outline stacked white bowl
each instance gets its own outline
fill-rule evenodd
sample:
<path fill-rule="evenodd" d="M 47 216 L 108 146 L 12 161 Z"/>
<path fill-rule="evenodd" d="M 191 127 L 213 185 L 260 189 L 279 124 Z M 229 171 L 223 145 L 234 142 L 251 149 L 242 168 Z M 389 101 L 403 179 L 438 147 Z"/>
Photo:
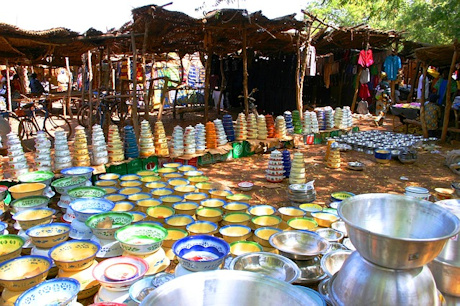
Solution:
<path fill-rule="evenodd" d="M 172 154 L 178 156 L 184 155 L 184 132 L 183 128 L 179 126 L 175 126 L 173 130 L 172 137 Z"/>
<path fill-rule="evenodd" d="M 227 138 L 223 125 L 222 121 L 220 119 L 216 119 L 213 121 L 215 126 L 216 131 L 217 143 L 218 146 L 222 146 L 227 144 L 228 142 Z"/>
<path fill-rule="evenodd" d="M 51 142 L 46 136 L 45 131 L 38 131 L 35 140 L 35 169 L 39 171 L 52 171 L 51 152 Z"/>
<path fill-rule="evenodd" d="M 286 124 L 284 116 L 280 115 L 281 116 L 277 116 L 275 120 L 275 134 L 277 138 L 282 139 L 286 138 L 287 134 Z"/>
<path fill-rule="evenodd" d="M 9 166 L 11 170 L 12 176 L 13 178 L 17 178 L 20 175 L 28 172 L 29 168 L 27 162 L 23 149 L 21 142 L 16 133 L 10 132 L 7 136 L 7 143 L 9 162 Z"/>
<path fill-rule="evenodd" d="M 141 123 L 140 138 L 140 156 L 143 157 L 148 157 L 155 154 L 154 140 L 151 128 L 149 123 L 147 120 L 143 120 Z"/>
<path fill-rule="evenodd" d="M 96 124 L 92 127 L 92 164 L 95 165 L 102 165 L 107 164 L 109 160 L 108 155 L 107 147 L 104 134 L 102 129 L 100 125 Z"/>
<path fill-rule="evenodd" d="M 235 136 L 237 141 L 243 141 L 247 139 L 247 133 L 248 135 L 246 118 L 244 113 L 239 113 L 238 117 L 237 118 L 235 129 Z"/>
<path fill-rule="evenodd" d="M 258 136 L 257 119 L 255 115 L 256 114 L 250 113 L 247 120 L 247 139 L 257 139 Z"/>
<path fill-rule="evenodd" d="M 259 115 L 257 118 L 257 139 L 263 140 L 267 139 L 268 135 L 266 120 L 264 115 Z"/>
<path fill-rule="evenodd" d="M 324 108 L 325 112 L 325 117 L 326 129 L 333 129 L 334 127 L 334 112 L 332 108 L 333 107 L 327 106 Z"/>
<path fill-rule="evenodd" d="M 284 178 L 284 170 L 282 153 L 277 150 L 275 150 L 271 152 L 268 164 L 268 168 L 266 172 L 266 177 L 267 181 L 272 182 L 281 182 Z"/>
<path fill-rule="evenodd" d="M 306 174 L 305 167 L 304 156 L 302 152 L 295 152 L 294 155 L 291 166 L 291 170 L 289 178 L 289 183 L 292 184 L 304 184 L 306 181 Z"/>
<path fill-rule="evenodd" d="M 54 154 L 54 170 L 61 170 L 67 168 L 72 167 L 72 160 L 69 149 L 67 137 L 67 133 L 64 130 L 60 129 L 55 132 L 55 141 L 54 145 L 55 149 Z M 41 162 L 36 162 L 39 163 Z"/>
<path fill-rule="evenodd" d="M 196 135 L 195 128 L 191 126 L 187 126 L 185 130 L 183 139 L 184 143 L 185 150 L 185 154 L 191 155 L 196 153 Z M 205 140 L 204 143 L 205 145 Z"/>
<path fill-rule="evenodd" d="M 108 138 L 108 147 L 109 161 L 112 162 L 119 162 L 123 161 L 125 157 L 124 154 L 123 144 L 119 133 L 118 127 L 116 125 L 112 125 L 109 127 Z"/>
<path fill-rule="evenodd" d="M 205 127 L 202 123 L 198 123 L 195 127 L 195 136 L 196 152 L 202 152 L 206 150 L 206 132 Z"/>

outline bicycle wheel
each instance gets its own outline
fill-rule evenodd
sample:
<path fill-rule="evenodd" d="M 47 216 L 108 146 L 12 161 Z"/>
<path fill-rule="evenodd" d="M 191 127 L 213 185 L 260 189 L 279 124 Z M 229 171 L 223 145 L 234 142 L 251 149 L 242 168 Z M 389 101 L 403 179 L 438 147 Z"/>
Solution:
<path fill-rule="evenodd" d="M 31 120 L 27 118 L 24 118 L 20 120 L 18 128 L 18 135 L 21 141 L 23 148 L 27 151 L 33 151 L 34 149 L 34 139 L 36 136 L 39 129 L 35 123 Z"/>
<path fill-rule="evenodd" d="M 73 133 L 73 130 L 68 120 L 62 116 L 60 115 L 51 115 L 46 118 L 45 119 L 44 124 L 44 128 L 47 134 L 54 139 L 55 135 L 55 131 L 58 129 L 63 129 L 66 133 L 67 131 L 67 137 L 69 140 Z"/>
<path fill-rule="evenodd" d="M 81 107 L 77 115 L 77 119 L 79 124 L 84 127 L 87 128 L 93 126 L 97 121 L 97 111 L 93 105 L 92 123 L 90 124 L 89 120 L 90 114 L 90 110 L 89 105 L 84 105 L 86 106 Z"/>
<path fill-rule="evenodd" d="M 124 101 L 120 101 L 111 106 L 111 120 L 113 124 L 119 125 L 125 121 L 127 119 L 128 115 L 128 107 Z"/>

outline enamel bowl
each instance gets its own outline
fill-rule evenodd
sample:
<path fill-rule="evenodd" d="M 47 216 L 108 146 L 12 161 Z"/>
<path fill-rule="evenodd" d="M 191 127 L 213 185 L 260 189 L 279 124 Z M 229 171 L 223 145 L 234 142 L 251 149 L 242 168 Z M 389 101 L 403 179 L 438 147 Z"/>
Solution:
<path fill-rule="evenodd" d="M 172 248 L 173 245 L 176 241 L 188 236 L 188 232 L 185 230 L 172 228 L 168 228 L 170 229 L 167 229 L 168 233 L 167 236 L 163 242 L 163 247 L 170 248 Z"/>
<path fill-rule="evenodd" d="M 81 187 L 85 185 L 88 180 L 85 176 L 69 176 L 71 177 L 66 177 L 55 180 L 51 183 L 51 185 L 58 193 L 66 195 L 68 190 L 78 187 Z"/>
<path fill-rule="evenodd" d="M 222 208 L 223 208 L 225 213 L 242 212 L 246 212 L 248 208 L 249 210 L 250 205 L 247 203 L 242 202 L 238 202 L 234 201 L 235 202 L 229 202 L 223 205 Z"/>
<path fill-rule="evenodd" d="M 222 224 L 225 225 L 232 225 L 230 224 L 237 225 L 249 225 L 250 221 L 252 217 L 250 214 L 242 212 L 237 212 L 233 213 L 229 213 L 224 215 L 223 217 Z"/>
<path fill-rule="evenodd" d="M 272 247 L 269 242 L 270 237 L 274 234 L 282 231 L 283 230 L 277 228 L 271 227 L 263 227 L 255 230 L 253 237 L 253 240 L 261 245 L 262 247 L 266 248 L 270 248 Z"/>
<path fill-rule="evenodd" d="M 287 222 L 288 221 L 293 218 L 297 218 L 302 217 L 306 214 L 306 212 L 300 208 L 294 207 L 280 207 L 278 210 L 283 220 Z"/>
<path fill-rule="evenodd" d="M 252 233 L 251 228 L 247 226 L 239 225 L 227 225 L 227 226 L 220 227 L 219 232 L 222 236 L 224 240 L 230 243 L 237 241 L 244 241 L 251 237 Z"/>
<path fill-rule="evenodd" d="M 127 226 L 116 231 L 114 236 L 117 241 L 119 241 L 123 249 L 127 252 L 136 255 L 144 255 L 153 253 L 158 250 L 161 246 L 163 241 L 166 237 L 168 233 L 166 229 L 160 226 L 152 224 L 143 223 L 139 224 L 135 224 Z"/>
<path fill-rule="evenodd" d="M 119 201 L 121 202 L 116 202 L 114 208 L 111 210 L 114 212 L 128 212 L 134 209 L 135 207 L 136 206 L 132 203 L 128 201 Z"/>
<path fill-rule="evenodd" d="M 299 208 L 305 211 L 307 217 L 312 217 L 312 213 L 321 212 L 323 208 L 320 206 L 321 205 L 310 203 L 299 204 Z"/>
<path fill-rule="evenodd" d="M 51 248 L 60 243 L 66 241 L 69 237 L 70 229 L 70 225 L 65 223 L 52 223 L 48 224 L 35 226 L 27 230 L 26 233 L 30 238 L 32 243 L 38 248 L 46 249 Z"/>
<path fill-rule="evenodd" d="M 48 208 L 31 208 L 16 213 L 13 217 L 19 224 L 22 230 L 26 230 L 37 225 L 47 224 L 51 222 L 55 210 Z"/>
<path fill-rule="evenodd" d="M 81 198 L 75 200 L 71 202 L 70 207 L 73 211 L 75 215 L 77 220 L 84 222 L 90 217 L 96 214 L 102 213 L 110 211 L 114 208 L 115 204 L 112 202 L 105 199 L 97 198 Z"/>
<path fill-rule="evenodd" d="M 218 226 L 217 224 L 212 222 L 206 221 L 196 221 L 187 225 L 186 229 L 189 234 L 192 235 L 201 235 L 205 234 L 212 235 L 216 232 L 217 232 Z"/>
<path fill-rule="evenodd" d="M 179 185 L 174 187 L 174 194 L 178 195 L 179 196 L 184 196 L 189 193 L 198 191 L 197 190 L 197 188 L 195 186 L 191 185 Z"/>
<path fill-rule="evenodd" d="M 219 199 L 205 199 L 207 200 L 202 200 L 200 203 L 200 205 L 204 207 L 219 208 L 223 207 L 226 203 L 226 201 Z"/>
<path fill-rule="evenodd" d="M 171 207 L 176 203 L 184 201 L 184 197 L 172 194 L 170 195 L 168 195 L 160 196 L 159 199 L 162 203 L 162 205 L 170 206 Z"/>
<path fill-rule="evenodd" d="M 154 188 L 156 189 L 152 189 L 151 193 L 153 196 L 158 198 L 162 196 L 171 195 L 174 193 L 174 190 L 170 188 Z"/>
<path fill-rule="evenodd" d="M 249 241 L 235 241 L 230 244 L 230 253 L 234 256 L 239 256 L 244 254 L 258 252 L 262 252 L 263 250 L 262 246 L 255 242 Z"/>
<path fill-rule="evenodd" d="M 203 208 L 198 208 L 196 211 L 196 216 L 198 220 L 204 221 L 208 221 L 216 223 L 222 220 L 222 216 L 223 212 L 221 209 L 217 208 L 201 207 Z"/>
<path fill-rule="evenodd" d="M 10 205 L 15 213 L 20 211 L 32 208 L 39 208 L 46 207 L 50 201 L 50 198 L 49 198 L 45 196 L 38 195 L 40 196 L 33 196 L 25 197 L 12 201 Z"/>
<path fill-rule="evenodd" d="M 128 199 L 128 197 L 129 196 L 115 193 L 113 194 L 107 194 L 102 198 L 106 199 L 115 203 L 120 201 L 124 201 Z"/>
<path fill-rule="evenodd" d="M 114 240 L 114 235 L 117 230 L 132 223 L 134 218 L 131 214 L 124 212 L 109 212 L 105 213 L 101 213 L 90 217 L 86 220 L 85 224 L 90 228 L 94 235 L 100 239 L 110 240 Z"/>
<path fill-rule="evenodd" d="M 126 187 L 119 190 L 119 194 L 127 195 L 127 196 L 138 193 L 142 192 L 142 188 L 138 187 Z"/>
<path fill-rule="evenodd" d="M 76 176 L 85 176 L 87 180 L 90 180 L 91 179 L 94 168 L 90 167 L 72 167 L 64 169 L 60 170 L 61 174 L 65 177 Z"/>
<path fill-rule="evenodd" d="M 276 213 L 276 209 L 273 207 L 269 205 L 257 205 L 250 207 L 248 210 L 249 213 L 254 216 L 261 216 L 272 215 Z"/>
<path fill-rule="evenodd" d="M 186 237 L 179 240 L 173 245 L 172 250 L 177 257 L 180 263 L 185 269 L 196 272 L 201 271 L 205 271 L 218 269 L 221 264 L 230 251 L 230 247 L 228 243 L 221 239 L 208 235 L 196 235 Z"/>
<path fill-rule="evenodd" d="M 312 213 L 312 216 L 319 226 L 324 227 L 330 227 L 332 223 L 333 223 L 339 220 L 339 217 L 336 215 L 331 213 L 319 212 L 317 213 Z"/>
<path fill-rule="evenodd" d="M 139 211 L 129 211 L 128 213 L 133 216 L 133 220 L 132 223 L 136 223 L 144 220 L 147 216 L 147 214 Z"/>
<path fill-rule="evenodd" d="M 208 191 L 211 197 L 212 198 L 226 200 L 228 196 L 233 194 L 231 191 L 225 190 L 212 189 Z"/>
<path fill-rule="evenodd" d="M 130 201 L 135 202 L 143 200 L 152 198 L 151 194 L 143 192 L 132 194 L 127 196 L 129 197 L 127 199 Z"/>
<path fill-rule="evenodd" d="M 43 183 L 48 187 L 50 185 L 51 181 L 54 177 L 54 173 L 50 171 L 33 171 L 35 172 L 31 172 L 24 174 L 20 175 L 18 178 L 20 182 L 25 183 L 32 183 L 36 182 Z"/>
<path fill-rule="evenodd" d="M 147 210 L 151 207 L 153 207 L 158 206 L 162 204 L 161 200 L 157 199 L 144 199 L 136 202 L 137 205 L 137 209 L 142 212 L 147 213 Z"/>
<path fill-rule="evenodd" d="M 114 173 L 103 173 L 105 174 L 100 174 L 99 176 L 99 180 L 118 180 L 120 178 L 120 174 Z"/>
<path fill-rule="evenodd" d="M 172 205 L 172 208 L 179 214 L 185 214 L 193 216 L 194 215 L 196 210 L 199 206 L 197 203 L 193 202 L 177 202 Z"/>
<path fill-rule="evenodd" d="M 147 210 L 147 218 L 148 220 L 158 222 L 164 224 L 166 218 L 167 218 L 175 214 L 175 210 L 172 208 L 168 206 L 160 205 L 156 205 L 158 206 L 149 207 Z"/>
<path fill-rule="evenodd" d="M 41 196 L 47 186 L 43 183 L 22 183 L 9 187 L 9 189 L 8 190 L 13 198 L 16 199 L 20 199 L 25 197 L 36 196 Z"/>
<path fill-rule="evenodd" d="M 4 262 L 0 265 L 0 285 L 9 290 L 15 292 L 28 290 L 30 288 L 45 280 L 52 265 L 51 259 L 47 257 L 36 255 L 30 255 L 15 258 Z"/>
<path fill-rule="evenodd" d="M 202 202 L 208 198 L 208 194 L 199 192 L 192 192 L 184 195 L 184 200 L 187 201 L 192 201 L 198 203 L 198 204 Z"/>
<path fill-rule="evenodd" d="M 298 230 L 305 230 L 314 231 L 317 229 L 318 225 L 316 221 L 310 218 L 302 217 L 298 218 L 293 218 L 288 221 L 287 222 L 288 226 L 293 229 Z"/>
<path fill-rule="evenodd" d="M 76 302 L 78 293 L 81 287 L 79 281 L 72 278 L 57 278 L 55 279 L 47 280 L 29 289 L 20 295 L 14 305 L 19 306 L 51 305 L 72 305 Z"/>
<path fill-rule="evenodd" d="M 261 227 L 268 227 L 266 226 L 273 227 L 278 227 L 282 220 L 280 217 L 273 215 L 264 215 L 260 216 L 256 216 L 251 219 L 251 221 L 255 228 L 257 229 Z"/>
<path fill-rule="evenodd" d="M 21 255 L 22 247 L 24 246 L 25 242 L 23 238 L 17 235 L 8 234 L 6 235 L 0 235 L 0 263 L 1 263 L 6 261 L 17 257 Z"/>
<path fill-rule="evenodd" d="M 64 271 L 78 271 L 83 270 L 91 266 L 97 254 L 100 249 L 100 245 L 95 242 L 87 240 L 69 240 L 71 241 L 66 241 L 55 246 L 49 251 L 49 257 L 53 259 L 55 263 L 58 268 Z"/>
<path fill-rule="evenodd" d="M 80 187 L 69 189 L 67 193 L 70 197 L 72 201 L 78 198 L 101 198 L 105 196 L 106 192 L 103 188 L 99 187 L 89 186 L 83 186 L 85 187 Z"/>
<path fill-rule="evenodd" d="M 165 218 L 164 222 L 166 227 L 169 228 L 173 228 L 186 229 L 187 226 L 195 221 L 192 216 L 185 214 L 176 214 L 169 217 Z"/>

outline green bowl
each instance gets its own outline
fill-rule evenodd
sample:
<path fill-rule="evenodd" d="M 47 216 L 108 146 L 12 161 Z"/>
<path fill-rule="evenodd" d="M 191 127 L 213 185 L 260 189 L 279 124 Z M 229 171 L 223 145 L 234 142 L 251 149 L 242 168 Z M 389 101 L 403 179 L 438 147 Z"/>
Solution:
<path fill-rule="evenodd" d="M 32 208 L 47 207 L 48 203 L 50 202 L 50 198 L 49 198 L 45 196 L 29 196 L 12 201 L 10 205 L 14 213 L 21 211 Z"/>
<path fill-rule="evenodd" d="M 114 235 L 117 230 L 132 223 L 134 219 L 134 216 L 128 213 L 122 212 L 108 212 L 106 213 L 102 213 L 92 216 L 86 220 L 85 224 L 90 228 L 95 236 L 100 239 L 110 240 L 114 240 Z M 112 227 L 110 228 L 98 228 L 97 226 L 107 218 L 111 219 Z"/>
<path fill-rule="evenodd" d="M 67 192 L 68 196 L 70 196 L 71 200 L 73 200 L 79 198 L 101 198 L 106 195 L 106 190 L 102 189 L 104 188 L 89 186 L 85 186 L 83 187 L 78 187 L 70 189 Z"/>
<path fill-rule="evenodd" d="M 168 235 L 168 231 L 164 228 L 154 224 L 142 223 L 140 224 L 135 224 L 124 227 L 120 229 L 115 232 L 115 239 L 119 241 L 123 249 L 127 252 L 136 255 L 145 255 L 153 253 L 158 250 L 161 246 L 163 241 Z"/>
<path fill-rule="evenodd" d="M 17 257 L 20 256 L 22 248 L 25 242 L 24 241 L 20 236 L 11 234 L 9 235 L 1 235 L 0 238 L 0 263 Z"/>
<path fill-rule="evenodd" d="M 85 185 L 88 180 L 85 176 L 69 176 L 71 177 L 67 177 L 61 178 L 56 180 L 51 183 L 51 186 L 54 187 L 57 192 L 61 194 L 67 194 L 68 190 Z"/>
<path fill-rule="evenodd" d="M 54 177 L 54 173 L 50 171 L 33 171 L 35 172 L 31 172 L 23 174 L 18 177 L 19 181 L 23 183 L 29 183 L 38 182 L 43 183 L 47 185 L 47 187 L 50 185 L 51 181 Z"/>

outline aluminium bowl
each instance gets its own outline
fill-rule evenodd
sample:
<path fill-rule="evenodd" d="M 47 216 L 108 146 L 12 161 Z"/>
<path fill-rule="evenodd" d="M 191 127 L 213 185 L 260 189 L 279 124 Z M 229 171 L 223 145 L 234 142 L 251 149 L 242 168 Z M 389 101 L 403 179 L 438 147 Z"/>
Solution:
<path fill-rule="evenodd" d="M 350 255 L 353 252 L 349 250 L 336 250 L 338 251 L 333 251 L 325 254 L 321 259 L 321 267 L 324 272 L 330 277 L 331 277 L 340 270 L 342 266 L 345 261 Z"/>
<path fill-rule="evenodd" d="M 441 260 L 437 258 L 431 262 L 427 264 L 435 280 L 437 288 L 443 293 L 451 296 L 460 297 L 460 266 L 454 264 L 451 262 Z"/>
<path fill-rule="evenodd" d="M 270 244 L 281 253 L 279 254 L 295 260 L 308 260 L 318 255 L 323 254 L 326 252 L 329 246 L 329 242 L 314 232 L 304 231 L 283 231 L 272 235 L 269 240 Z"/>

